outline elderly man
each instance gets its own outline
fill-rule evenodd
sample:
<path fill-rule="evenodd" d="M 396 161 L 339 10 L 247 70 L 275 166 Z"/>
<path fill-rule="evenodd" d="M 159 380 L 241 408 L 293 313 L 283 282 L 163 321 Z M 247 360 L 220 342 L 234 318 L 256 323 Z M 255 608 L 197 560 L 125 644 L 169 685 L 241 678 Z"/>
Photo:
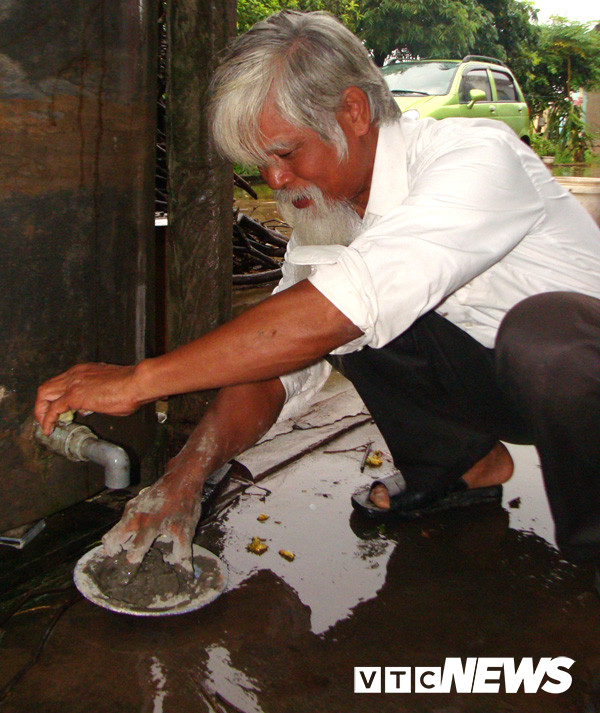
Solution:
<path fill-rule="evenodd" d="M 503 123 L 483 120 L 403 121 L 381 76 L 358 39 L 328 14 L 283 11 L 260 23 L 232 44 L 215 76 L 212 100 L 212 127 L 218 147 L 231 160 L 257 164 L 295 230 L 287 252 L 282 282 L 272 297 L 229 323 L 172 353 L 131 366 L 79 365 L 40 386 L 35 415 L 48 433 L 61 412 L 74 409 L 123 415 L 164 395 L 220 387 L 219 395 L 163 477 L 130 503 L 121 522 L 104 539 L 109 553 L 124 548 L 132 562 L 139 562 L 159 533 L 173 539 L 177 557 L 189 565 L 190 545 L 199 516 L 202 485 L 209 474 L 256 441 L 277 419 L 302 410 L 330 373 L 326 357 L 354 383 L 381 430 L 401 474 L 355 495 L 354 506 L 371 515 L 410 515 L 459 503 L 498 498 L 500 484 L 512 476 L 513 463 L 501 440 L 537 445 L 561 549 L 567 557 L 600 560 L 600 231 L 580 205 L 554 181 L 537 157 Z"/>

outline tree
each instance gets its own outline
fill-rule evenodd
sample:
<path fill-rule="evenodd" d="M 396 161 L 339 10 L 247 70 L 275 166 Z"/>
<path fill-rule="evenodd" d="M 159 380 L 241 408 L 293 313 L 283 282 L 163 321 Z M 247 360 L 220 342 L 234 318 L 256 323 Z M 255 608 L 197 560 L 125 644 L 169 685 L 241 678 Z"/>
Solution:
<path fill-rule="evenodd" d="M 479 30 L 486 26 L 496 38 L 492 15 L 477 0 L 401 0 L 365 0 L 361 3 L 362 15 L 357 32 L 372 51 L 376 63 L 381 66 L 388 56 L 393 55 L 398 58 L 460 58 L 470 52 L 475 43 Z"/>
<path fill-rule="evenodd" d="M 534 83 L 534 109 L 537 114 L 548 107 L 548 121 L 544 132 L 546 137 L 574 156 L 575 160 L 583 160 L 585 151 L 591 142 L 591 137 L 585 130 L 581 109 L 573 100 L 573 93 L 581 89 L 589 91 L 600 87 L 600 33 L 581 23 L 569 22 L 563 18 L 553 18 L 550 24 L 541 27 L 540 36 L 539 54 Z"/>
<path fill-rule="evenodd" d="M 297 4 L 297 9 L 304 11 L 326 11 L 338 18 L 347 28 L 356 33 L 361 13 L 360 6 L 360 0 L 296 0 Z"/>
<path fill-rule="evenodd" d="M 253 24 L 280 10 L 282 6 L 281 0 L 238 0 L 237 7 L 237 29 L 238 35 L 246 32 Z"/>
<path fill-rule="evenodd" d="M 537 68 L 539 79 L 537 86 L 539 96 L 549 103 L 558 102 L 571 103 L 571 93 L 581 88 L 589 91 L 600 86 L 600 33 L 590 28 L 585 24 L 576 22 L 568 22 L 565 18 L 553 17 L 550 25 L 541 26 L 539 52 L 540 58 Z"/>
<path fill-rule="evenodd" d="M 470 53 L 485 54 L 508 60 L 520 81 L 526 80 L 531 72 L 531 57 L 537 28 L 532 23 L 536 13 L 531 4 L 517 0 L 290 0 L 238 0 L 238 29 L 241 33 L 255 22 L 284 7 L 304 11 L 325 10 L 337 17 L 363 40 L 380 67 L 391 54 L 397 58 L 460 58 Z"/>
<path fill-rule="evenodd" d="M 537 12 L 532 3 L 515 0 L 478 0 L 480 5 L 486 9 L 492 18 L 495 35 L 489 26 L 482 27 L 478 32 L 473 52 L 496 57 L 506 62 L 514 72 L 527 98 L 532 91 L 536 62 L 538 58 L 539 28 L 537 24 Z"/>
<path fill-rule="evenodd" d="M 356 31 L 359 12 L 357 0 L 238 0 L 238 33 L 242 33 L 248 29 L 256 22 L 282 9 L 289 9 L 303 11 L 328 11 L 339 19 L 352 31 Z"/>

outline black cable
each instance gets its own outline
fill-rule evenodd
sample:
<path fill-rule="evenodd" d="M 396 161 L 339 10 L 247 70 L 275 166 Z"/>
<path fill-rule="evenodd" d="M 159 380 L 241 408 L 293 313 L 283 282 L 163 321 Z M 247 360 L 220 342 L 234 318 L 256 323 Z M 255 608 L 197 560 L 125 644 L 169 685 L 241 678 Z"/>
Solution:
<path fill-rule="evenodd" d="M 62 616 L 80 597 L 79 593 L 77 592 L 60 606 L 46 627 L 43 633 L 31 659 L 0 689 L 0 702 L 2 702 L 14 687 L 32 667 L 37 662 L 50 635 L 56 625 Z M 32 593 L 25 598 L 1 623 L 3 624 L 11 618 L 26 602 L 33 598 L 52 593 L 64 593 L 72 587 L 65 587 L 60 589 L 48 589 Z"/>
<path fill-rule="evenodd" d="M 17 613 L 23 608 L 23 606 L 31 600 L 40 597 L 52 594 L 59 594 L 67 592 L 72 589 L 73 589 L 74 585 L 71 581 L 67 586 L 54 588 L 41 589 L 25 594 L 3 619 L 0 620 L 0 628 L 4 627 L 7 622 Z"/>

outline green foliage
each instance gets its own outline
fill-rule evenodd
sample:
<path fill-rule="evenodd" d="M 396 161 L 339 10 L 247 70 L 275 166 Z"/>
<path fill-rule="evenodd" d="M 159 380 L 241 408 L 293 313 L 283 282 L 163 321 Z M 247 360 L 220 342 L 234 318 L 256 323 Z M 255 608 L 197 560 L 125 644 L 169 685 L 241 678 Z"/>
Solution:
<path fill-rule="evenodd" d="M 296 0 L 297 9 L 304 11 L 326 11 L 337 17 L 347 28 L 356 33 L 358 28 L 358 24 L 361 14 L 361 4 L 360 0 Z"/>
<path fill-rule="evenodd" d="M 540 156 L 556 156 L 559 150 L 559 147 L 547 137 L 542 134 L 533 134 L 531 137 L 531 148 Z"/>
<path fill-rule="evenodd" d="M 260 175 L 257 165 L 239 164 L 234 164 L 233 171 L 240 176 L 249 177 L 256 177 Z"/>
<path fill-rule="evenodd" d="M 280 10 L 282 7 L 280 0 L 238 0 L 237 7 L 237 27 L 239 35 L 245 32 L 257 22 Z"/>
<path fill-rule="evenodd" d="M 351 31 L 355 32 L 357 28 L 357 22 L 359 15 L 359 0 L 238 0 L 238 33 L 244 32 L 256 22 L 282 9 L 289 9 L 303 11 L 327 11 L 340 19 Z"/>
<path fill-rule="evenodd" d="M 531 141 L 531 148 L 540 156 L 550 156 L 554 157 L 554 164 L 569 163 L 573 163 L 573 156 L 558 144 L 542 134 L 532 134 Z"/>
<path fill-rule="evenodd" d="M 581 88 L 589 91 L 600 86 L 600 33 L 590 29 L 585 24 L 567 21 L 561 18 L 554 18 L 550 24 L 541 27 L 536 70 L 536 82 L 537 99 L 547 104 L 558 102 L 571 103 L 571 92 Z"/>
<path fill-rule="evenodd" d="M 560 143 L 552 140 L 543 134 L 532 135 L 532 140 L 531 145 L 534 151 L 540 156 L 550 156 L 554 157 L 554 166 L 558 167 L 562 164 L 566 164 L 569 171 L 568 165 L 574 163 L 584 163 L 588 165 L 598 165 L 600 162 L 600 156 L 595 155 L 590 148 L 586 149 L 581 160 L 577 160 L 575 155 L 571 147 L 565 147 Z"/>
<path fill-rule="evenodd" d="M 572 161 L 581 162 L 585 160 L 586 153 L 590 151 L 594 142 L 594 138 L 591 132 L 587 130 L 583 117 L 581 108 L 572 103 L 563 105 L 556 103 L 551 106 L 548 115 L 548 122 L 544 136 L 556 144 L 562 152 L 570 156 Z"/>
<path fill-rule="evenodd" d="M 361 4 L 362 16 L 359 23 L 358 33 L 372 51 L 376 63 L 381 66 L 386 58 L 391 55 L 397 58 L 426 58 L 435 57 L 451 59 L 461 58 L 472 50 L 479 30 L 487 25 L 495 35 L 492 16 L 477 0 L 401 0 L 363 0 Z"/>
<path fill-rule="evenodd" d="M 573 92 L 582 89 L 589 92 L 600 87 L 600 34 L 581 23 L 569 22 L 562 18 L 553 18 L 551 24 L 541 27 L 538 56 L 531 100 L 532 112 L 539 114 L 545 112 L 546 121 L 543 131 L 544 136 L 576 161 L 583 161 L 593 142 L 593 137 L 585 127 L 581 108 L 573 101 Z"/>
<path fill-rule="evenodd" d="M 486 26 L 479 31 L 473 49 L 474 53 L 493 56 L 505 61 L 514 73 L 527 98 L 532 90 L 532 83 L 534 79 L 540 28 L 536 23 L 537 13 L 532 2 L 520 2 L 516 0 L 479 0 L 480 4 L 486 9 L 492 18 L 493 28 Z"/>
<path fill-rule="evenodd" d="M 460 58 L 469 53 L 491 55 L 507 61 L 526 90 L 528 77 L 532 72 L 532 56 L 538 27 L 531 23 L 536 17 L 531 3 L 514 0 L 289 0 L 238 0 L 238 31 L 243 32 L 255 22 L 283 8 L 295 9 L 303 11 L 325 10 L 337 17 L 363 40 L 380 67 L 389 56 L 400 58 Z"/>

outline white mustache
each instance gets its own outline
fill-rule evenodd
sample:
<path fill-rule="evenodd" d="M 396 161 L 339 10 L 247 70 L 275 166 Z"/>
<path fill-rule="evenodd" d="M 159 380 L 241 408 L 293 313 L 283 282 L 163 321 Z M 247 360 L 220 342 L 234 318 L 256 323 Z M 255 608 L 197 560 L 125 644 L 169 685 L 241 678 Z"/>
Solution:
<path fill-rule="evenodd" d="M 325 204 L 326 202 L 320 190 L 315 186 L 311 186 L 301 189 L 286 188 L 274 190 L 274 197 L 277 202 L 284 205 L 289 205 L 296 201 L 306 198 L 311 200 L 316 204 Z"/>

